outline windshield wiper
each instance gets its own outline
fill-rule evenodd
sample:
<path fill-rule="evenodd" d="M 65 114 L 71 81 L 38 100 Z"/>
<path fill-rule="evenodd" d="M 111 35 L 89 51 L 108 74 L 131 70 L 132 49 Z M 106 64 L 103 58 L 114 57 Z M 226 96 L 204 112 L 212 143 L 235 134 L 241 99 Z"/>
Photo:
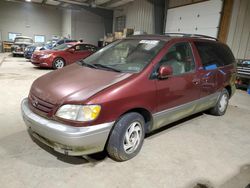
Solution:
<path fill-rule="evenodd" d="M 106 65 L 100 64 L 92 64 L 96 67 L 98 67 L 110 70 L 117 72 L 121 72 L 121 71 L 117 69 Z"/>
<path fill-rule="evenodd" d="M 87 63 L 82 60 L 78 61 L 82 64 L 80 65 L 87 66 L 88 67 L 97 69 L 97 67 L 95 65 Z"/>

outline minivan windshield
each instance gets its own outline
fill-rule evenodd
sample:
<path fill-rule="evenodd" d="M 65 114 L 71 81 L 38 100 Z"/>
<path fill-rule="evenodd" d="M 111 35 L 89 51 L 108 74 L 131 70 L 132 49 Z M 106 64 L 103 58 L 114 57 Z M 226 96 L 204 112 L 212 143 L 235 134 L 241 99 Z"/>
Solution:
<path fill-rule="evenodd" d="M 74 45 L 70 44 L 65 43 L 63 44 L 62 44 L 53 48 L 53 50 L 65 50 L 73 46 Z"/>
<path fill-rule="evenodd" d="M 126 39 L 117 41 L 109 45 L 98 51 L 92 55 L 81 61 L 82 65 L 87 65 L 90 67 L 111 70 L 109 71 L 126 72 L 136 73 L 144 69 L 163 47 L 165 43 L 164 41 L 156 40 L 152 40 L 130 39 Z"/>

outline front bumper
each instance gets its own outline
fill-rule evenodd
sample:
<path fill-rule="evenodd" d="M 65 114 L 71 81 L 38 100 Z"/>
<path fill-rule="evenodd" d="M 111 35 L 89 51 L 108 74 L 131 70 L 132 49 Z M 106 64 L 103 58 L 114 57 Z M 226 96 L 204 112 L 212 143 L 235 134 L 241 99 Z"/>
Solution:
<path fill-rule="evenodd" d="M 237 78 L 241 78 L 250 80 L 250 70 L 249 73 L 245 74 L 247 73 L 243 74 L 239 74 L 238 72 L 237 77 Z"/>
<path fill-rule="evenodd" d="M 48 58 L 40 59 L 42 58 L 37 59 L 39 58 L 35 58 L 31 57 L 31 63 L 36 66 L 43 67 L 52 67 L 51 62 L 52 61 Z"/>
<path fill-rule="evenodd" d="M 24 55 L 24 52 L 22 51 L 13 51 L 12 53 L 16 55 Z"/>
<path fill-rule="evenodd" d="M 64 154 L 74 156 L 78 156 L 90 154 L 99 152 L 104 150 L 105 145 L 114 122 L 105 123 L 97 125 L 94 125 L 86 127 L 74 127 L 67 125 L 51 120 L 47 119 L 36 114 L 31 111 L 29 107 L 27 98 L 22 101 L 21 108 L 23 118 L 32 136 L 37 139 L 41 142 L 51 147 L 56 151 Z"/>
<path fill-rule="evenodd" d="M 31 59 L 32 55 L 32 52 L 24 52 L 24 57 L 27 59 Z"/>

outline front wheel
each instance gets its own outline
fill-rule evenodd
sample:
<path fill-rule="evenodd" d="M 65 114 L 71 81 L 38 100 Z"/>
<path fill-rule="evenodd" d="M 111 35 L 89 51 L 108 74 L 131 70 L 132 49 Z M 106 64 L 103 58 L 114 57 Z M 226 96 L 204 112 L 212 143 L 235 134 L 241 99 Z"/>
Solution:
<path fill-rule="evenodd" d="M 60 58 L 56 58 L 53 62 L 53 68 L 55 69 L 59 69 L 64 67 L 65 66 L 65 62 L 64 59 Z"/>
<path fill-rule="evenodd" d="M 216 105 L 216 106 L 211 109 L 210 109 L 209 113 L 213 115 L 220 116 L 224 115 L 227 109 L 229 101 L 229 94 L 227 90 L 226 89 L 222 89 L 224 90 L 222 91 L 218 101 Z"/>
<path fill-rule="evenodd" d="M 143 142 L 145 134 L 145 123 L 144 118 L 140 114 L 135 112 L 131 112 L 124 115 L 118 120 L 113 129 L 107 144 L 107 148 L 106 148 L 108 153 L 111 158 L 117 161 L 125 161 L 130 159 L 134 157 L 138 154 L 141 149 Z"/>

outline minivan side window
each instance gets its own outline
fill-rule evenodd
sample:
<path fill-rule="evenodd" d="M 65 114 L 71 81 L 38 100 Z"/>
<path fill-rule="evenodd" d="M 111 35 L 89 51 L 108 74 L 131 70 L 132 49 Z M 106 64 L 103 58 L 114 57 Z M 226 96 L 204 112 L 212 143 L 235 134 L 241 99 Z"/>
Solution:
<path fill-rule="evenodd" d="M 225 45 L 220 43 L 206 42 L 194 42 L 200 56 L 202 63 L 202 64 L 204 67 L 212 65 L 217 65 L 215 66 L 219 67 L 231 64 L 235 62 L 234 56 L 228 46 Z"/>
<path fill-rule="evenodd" d="M 172 46 L 168 51 L 165 56 L 161 59 L 160 63 L 160 67 L 162 65 L 168 65 L 172 67 L 173 71 L 173 75 L 178 75 L 194 71 L 195 67 L 195 63 L 193 57 L 191 48 L 189 43 L 185 42 L 181 43 L 178 43 Z"/>

